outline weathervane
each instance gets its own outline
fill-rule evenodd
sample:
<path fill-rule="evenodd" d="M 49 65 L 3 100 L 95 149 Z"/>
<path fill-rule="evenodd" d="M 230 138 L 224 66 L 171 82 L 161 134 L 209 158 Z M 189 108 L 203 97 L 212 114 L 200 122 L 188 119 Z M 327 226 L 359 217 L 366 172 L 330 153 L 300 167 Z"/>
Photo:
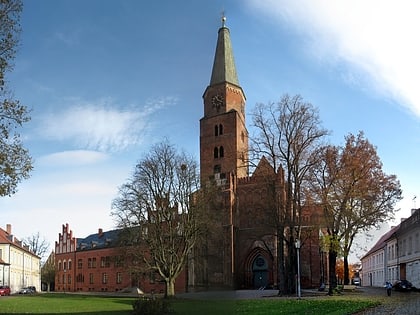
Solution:
<path fill-rule="evenodd" d="M 221 21 L 222 19 L 222 27 L 225 27 L 226 18 L 224 9 L 221 14 L 222 16 Z"/>

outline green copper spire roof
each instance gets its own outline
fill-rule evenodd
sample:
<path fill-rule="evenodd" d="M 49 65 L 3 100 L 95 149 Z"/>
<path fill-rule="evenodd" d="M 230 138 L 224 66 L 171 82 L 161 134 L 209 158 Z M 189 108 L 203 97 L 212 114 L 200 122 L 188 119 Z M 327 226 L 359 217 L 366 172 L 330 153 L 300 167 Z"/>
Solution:
<path fill-rule="evenodd" d="M 210 83 L 210 85 L 214 85 L 220 83 L 226 82 L 234 84 L 239 86 L 234 59 L 233 53 L 231 45 L 230 34 L 229 29 L 225 25 L 226 18 L 223 15 L 222 20 L 222 26 L 218 32 L 218 37 L 215 55 Z"/>

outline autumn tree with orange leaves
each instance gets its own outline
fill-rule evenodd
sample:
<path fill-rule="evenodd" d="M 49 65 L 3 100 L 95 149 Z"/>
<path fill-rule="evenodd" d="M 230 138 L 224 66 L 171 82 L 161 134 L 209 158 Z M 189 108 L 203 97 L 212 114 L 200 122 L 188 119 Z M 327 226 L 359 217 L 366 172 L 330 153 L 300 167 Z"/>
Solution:
<path fill-rule="evenodd" d="M 395 175 L 388 175 L 384 173 L 380 159 L 377 154 L 376 148 L 365 138 L 361 131 L 357 136 L 350 134 L 345 138 L 346 142 L 343 147 L 329 145 L 324 147 L 314 155 L 318 163 L 311 171 L 311 188 L 314 195 L 323 208 L 327 234 L 326 241 L 328 248 L 328 257 L 330 269 L 329 279 L 330 283 L 328 294 L 332 294 L 337 285 L 336 268 L 336 259 L 340 252 L 344 256 L 344 283 L 349 284 L 348 255 L 354 239 L 357 234 L 378 225 L 383 222 L 393 218 L 395 205 L 401 198 L 400 184 Z"/>

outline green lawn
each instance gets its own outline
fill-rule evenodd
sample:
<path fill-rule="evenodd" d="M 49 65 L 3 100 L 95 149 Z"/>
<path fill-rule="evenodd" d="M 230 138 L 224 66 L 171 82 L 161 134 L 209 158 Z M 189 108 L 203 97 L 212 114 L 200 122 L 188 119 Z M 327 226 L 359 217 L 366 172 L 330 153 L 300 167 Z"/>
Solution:
<path fill-rule="evenodd" d="M 197 314 L 201 315 L 234 314 L 254 315 L 287 314 L 320 314 L 339 315 L 350 314 L 371 306 L 378 305 L 377 301 L 341 297 L 341 298 L 330 297 L 328 298 L 316 298 L 299 300 L 278 298 L 270 299 L 246 300 L 188 300 L 176 299 L 172 301 L 172 308 L 176 315 L 186 315 Z M 48 314 L 109 315 L 130 315 L 135 298 L 113 297 L 102 297 L 86 295 L 62 294 L 41 294 L 29 296 L 22 296 L 0 297 L 0 314 Z"/>
<path fill-rule="evenodd" d="M 36 295 L 19 295 L 7 297 L 0 297 L 0 314 L 67 314 L 90 315 L 100 314 L 109 315 L 127 315 L 133 310 L 132 306 L 134 299 L 129 298 L 100 297 L 87 295 L 59 294 L 38 294 Z"/>

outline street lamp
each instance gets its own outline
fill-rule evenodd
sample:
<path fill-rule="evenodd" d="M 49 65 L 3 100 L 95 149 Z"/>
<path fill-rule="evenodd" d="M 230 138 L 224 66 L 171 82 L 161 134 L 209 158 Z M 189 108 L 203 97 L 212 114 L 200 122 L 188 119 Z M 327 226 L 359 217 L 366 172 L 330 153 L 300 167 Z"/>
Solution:
<path fill-rule="evenodd" d="M 296 239 L 295 242 L 295 246 L 297 250 L 297 291 L 298 299 L 302 298 L 301 297 L 301 293 L 300 278 L 300 251 L 301 243 L 299 239 Z"/>

